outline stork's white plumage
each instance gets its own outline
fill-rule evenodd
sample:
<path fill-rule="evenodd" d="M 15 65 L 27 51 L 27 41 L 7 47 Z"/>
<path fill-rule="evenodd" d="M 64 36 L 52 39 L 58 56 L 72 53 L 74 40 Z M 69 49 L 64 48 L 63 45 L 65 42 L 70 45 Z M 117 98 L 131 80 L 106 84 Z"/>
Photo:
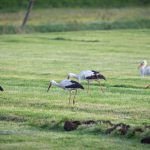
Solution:
<path fill-rule="evenodd" d="M 93 81 L 94 80 L 98 82 L 100 86 L 100 79 L 102 79 L 106 80 L 106 78 L 101 74 L 100 73 L 100 72 L 92 70 L 83 70 L 85 71 L 81 71 L 79 74 L 69 73 L 68 75 L 68 79 L 72 77 L 75 78 L 80 82 L 82 80 L 87 80 L 88 84 L 88 90 L 89 92 L 89 87 L 90 81 Z M 101 89 L 103 92 L 102 88 Z"/>
<path fill-rule="evenodd" d="M 146 75 L 150 75 L 150 66 L 147 66 L 147 62 L 148 61 L 144 60 L 140 63 L 139 67 L 141 76 L 144 77 Z"/>
<path fill-rule="evenodd" d="M 84 89 L 84 87 L 79 83 L 75 81 L 66 79 L 64 80 L 63 80 L 59 83 L 58 83 L 55 81 L 54 80 L 50 81 L 49 86 L 47 91 L 47 93 L 52 85 L 55 86 L 59 87 L 65 90 L 68 90 L 70 93 L 69 100 L 69 102 L 70 104 L 71 96 L 72 91 L 76 91 L 75 92 L 73 100 L 73 104 L 75 104 L 75 97 L 77 93 L 77 90 L 80 89 Z"/>

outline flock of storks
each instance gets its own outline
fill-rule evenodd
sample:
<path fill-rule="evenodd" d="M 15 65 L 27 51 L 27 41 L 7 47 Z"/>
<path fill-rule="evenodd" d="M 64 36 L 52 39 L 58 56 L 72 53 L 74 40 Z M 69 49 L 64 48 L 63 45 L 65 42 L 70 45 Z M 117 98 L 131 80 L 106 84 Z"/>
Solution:
<path fill-rule="evenodd" d="M 79 83 L 81 80 L 87 80 L 88 84 L 88 92 L 89 90 L 89 86 L 90 82 L 94 80 L 98 82 L 100 86 L 100 79 L 102 79 L 106 80 L 106 79 L 103 75 L 96 71 L 92 70 L 84 70 L 86 71 L 82 71 L 78 74 L 69 73 L 67 79 L 63 80 L 59 83 L 58 83 L 55 81 L 54 80 L 50 81 L 50 83 L 47 91 L 49 91 L 49 90 L 52 85 L 57 86 L 61 88 L 69 91 L 70 92 L 69 101 L 70 104 L 71 96 L 72 91 L 76 91 L 75 92 L 73 99 L 73 104 L 75 104 L 75 97 L 77 93 L 77 90 L 80 89 L 84 89 L 84 87 Z M 79 82 L 72 80 L 69 80 L 71 77 L 76 78 Z"/>
<path fill-rule="evenodd" d="M 53 85 L 61 88 L 65 90 L 67 90 L 70 92 L 69 101 L 70 104 L 71 96 L 72 91 L 76 91 L 75 92 L 73 99 L 73 104 L 75 104 L 75 97 L 77 93 L 77 90 L 80 89 L 84 89 L 84 87 L 80 84 L 81 80 L 86 80 L 88 83 L 88 92 L 89 90 L 89 86 L 91 81 L 95 81 L 99 83 L 99 87 L 100 85 L 100 81 L 101 79 L 106 80 L 106 77 L 99 72 L 98 71 L 90 70 L 86 70 L 82 71 L 78 74 L 70 73 L 68 74 L 67 79 L 63 80 L 59 83 L 55 82 L 57 81 L 51 80 L 49 84 L 47 92 L 48 90 L 49 92 L 50 87 Z M 147 66 L 147 61 L 145 60 L 143 60 L 140 64 L 138 68 L 139 68 L 141 76 L 144 77 L 146 75 L 150 75 L 150 66 Z M 74 78 L 78 80 L 78 83 L 77 81 L 69 80 L 70 78 Z M 146 86 L 146 88 L 150 87 L 150 84 Z M 100 87 L 102 91 L 103 93 L 103 89 Z"/>
<path fill-rule="evenodd" d="M 99 85 L 102 91 L 103 92 L 104 92 L 100 85 L 100 81 L 101 79 L 106 80 L 105 76 L 103 76 L 100 72 L 92 70 L 86 70 L 82 71 L 78 74 L 70 73 L 68 74 L 67 79 L 63 80 L 59 83 L 55 82 L 57 81 L 52 80 L 50 81 L 47 92 L 48 92 L 50 88 L 52 85 L 55 86 L 59 87 L 65 90 L 68 90 L 70 93 L 69 99 L 69 103 L 70 103 L 72 91 L 75 91 L 72 101 L 73 101 L 73 104 L 75 104 L 75 97 L 77 93 L 77 90 L 80 89 L 84 89 L 84 87 L 80 84 L 81 80 L 86 80 L 88 83 L 88 90 L 86 91 L 89 91 L 90 82 L 94 81 L 98 82 Z M 139 67 L 140 73 L 143 78 L 146 75 L 150 75 L 150 66 L 147 66 L 147 62 L 148 61 L 144 60 L 140 63 Z M 75 78 L 79 81 L 78 82 L 73 80 L 70 80 L 70 78 Z M 1 85 L 0 87 L 0 91 L 4 91 L 4 90 Z M 150 84 L 146 86 L 146 88 L 150 87 Z"/>

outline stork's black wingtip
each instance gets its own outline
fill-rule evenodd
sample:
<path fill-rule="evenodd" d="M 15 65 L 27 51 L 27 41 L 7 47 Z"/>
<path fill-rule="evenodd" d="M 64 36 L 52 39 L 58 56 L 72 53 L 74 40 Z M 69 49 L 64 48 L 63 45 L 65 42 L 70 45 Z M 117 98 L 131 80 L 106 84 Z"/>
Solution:
<path fill-rule="evenodd" d="M 0 85 L 0 91 L 4 91 L 4 90 Z"/>
<path fill-rule="evenodd" d="M 106 81 L 107 80 L 105 76 L 102 75 L 102 79 Z"/>
<path fill-rule="evenodd" d="M 84 88 L 80 83 L 80 89 L 84 89 Z"/>

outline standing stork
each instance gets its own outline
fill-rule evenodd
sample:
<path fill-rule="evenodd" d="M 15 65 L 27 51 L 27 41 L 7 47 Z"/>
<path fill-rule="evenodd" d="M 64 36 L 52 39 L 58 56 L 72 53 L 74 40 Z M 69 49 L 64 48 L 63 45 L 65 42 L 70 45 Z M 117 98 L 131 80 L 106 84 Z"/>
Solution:
<path fill-rule="evenodd" d="M 5 90 L 1 87 L 3 86 L 0 86 L 0 91 L 4 91 Z"/>
<path fill-rule="evenodd" d="M 87 80 L 88 84 L 88 92 L 89 90 L 89 86 L 91 81 L 95 80 L 96 81 L 99 83 L 99 87 L 100 85 L 100 79 L 102 79 L 106 80 L 106 78 L 101 74 L 100 73 L 100 72 L 92 70 L 83 70 L 85 71 L 81 71 L 79 74 L 69 73 L 68 75 L 68 79 L 71 77 L 78 79 L 79 83 L 81 80 Z M 101 87 L 101 91 L 104 92 L 102 88 Z"/>
<path fill-rule="evenodd" d="M 143 60 L 138 67 L 140 69 L 140 73 L 143 78 L 145 75 L 150 75 L 150 66 L 147 66 L 147 61 L 145 60 Z"/>
<path fill-rule="evenodd" d="M 66 79 L 64 80 L 63 80 L 59 83 L 55 82 L 57 81 L 52 80 L 50 81 L 47 92 L 48 92 L 50 88 L 52 85 L 55 86 L 59 87 L 65 90 L 68 90 L 70 93 L 69 99 L 69 103 L 70 105 L 71 95 L 72 91 L 76 91 L 75 92 L 73 99 L 73 104 L 75 104 L 75 97 L 77 93 L 77 90 L 80 89 L 84 89 L 84 87 L 82 85 L 75 81 Z"/>

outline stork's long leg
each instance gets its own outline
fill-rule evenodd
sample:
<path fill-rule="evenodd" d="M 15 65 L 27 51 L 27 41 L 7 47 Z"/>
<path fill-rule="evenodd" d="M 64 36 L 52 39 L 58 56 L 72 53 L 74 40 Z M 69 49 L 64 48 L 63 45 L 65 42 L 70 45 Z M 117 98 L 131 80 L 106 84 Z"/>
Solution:
<path fill-rule="evenodd" d="M 89 92 L 90 88 L 89 90 L 90 82 L 88 79 L 88 91 L 86 92 Z"/>
<path fill-rule="evenodd" d="M 100 80 L 96 80 L 99 84 L 101 90 L 104 94 L 104 89 L 101 87 Z"/>
<path fill-rule="evenodd" d="M 73 104 L 75 104 L 75 97 L 77 93 L 77 90 L 75 90 L 75 92 L 73 100 Z"/>
<path fill-rule="evenodd" d="M 70 90 L 69 99 L 69 103 L 70 105 L 71 96 L 71 92 Z"/>

